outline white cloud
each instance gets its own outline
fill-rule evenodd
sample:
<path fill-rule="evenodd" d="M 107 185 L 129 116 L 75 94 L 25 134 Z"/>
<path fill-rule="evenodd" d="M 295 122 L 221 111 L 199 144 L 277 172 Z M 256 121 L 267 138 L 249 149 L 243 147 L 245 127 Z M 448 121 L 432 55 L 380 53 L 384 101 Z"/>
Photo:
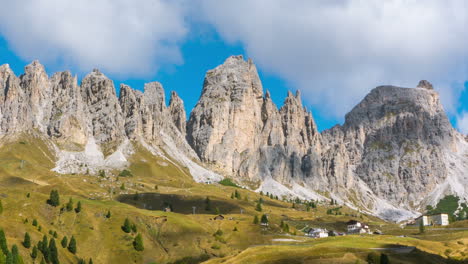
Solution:
<path fill-rule="evenodd" d="M 462 133 L 466 135 L 468 135 L 468 112 L 464 111 L 463 112 L 458 115 L 457 114 L 457 119 L 456 121 L 458 130 Z"/>
<path fill-rule="evenodd" d="M 32 0 L 5 1 L 1 0 L 0 5 L 0 32 L 8 41 L 14 52 L 26 60 L 38 59 L 50 64 L 76 68 L 81 71 L 88 71 L 97 66 L 108 73 L 126 76 L 145 76 L 155 73 L 163 63 L 182 63 L 182 58 L 178 46 L 189 31 L 184 21 L 185 11 L 180 1 L 150 0 Z"/>
<path fill-rule="evenodd" d="M 302 90 L 306 100 L 322 109 L 322 115 L 327 113 L 334 117 L 341 117 L 355 105 L 373 87 L 384 84 L 391 84 L 415 88 L 419 80 L 424 79 L 431 81 L 440 93 L 445 107 L 450 113 L 454 112 L 463 86 L 457 85 L 465 80 L 467 73 L 466 62 L 468 58 L 468 33 L 467 28 L 468 2 L 461 0 L 448 1 L 428 0 L 383 0 L 314 1 L 300 0 L 296 1 L 242 0 L 230 1 L 202 0 L 202 15 L 206 21 L 214 26 L 224 39 L 232 43 L 239 42 L 245 46 L 247 52 L 259 66 L 286 79 L 294 86 Z"/>

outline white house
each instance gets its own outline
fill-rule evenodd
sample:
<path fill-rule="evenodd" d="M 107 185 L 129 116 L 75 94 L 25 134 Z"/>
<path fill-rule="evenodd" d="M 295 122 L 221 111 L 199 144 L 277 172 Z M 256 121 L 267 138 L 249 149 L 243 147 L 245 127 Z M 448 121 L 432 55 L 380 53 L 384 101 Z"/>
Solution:
<path fill-rule="evenodd" d="M 415 219 L 414 224 L 415 222 L 415 225 L 419 226 L 421 222 L 421 220 L 424 226 L 437 225 L 445 226 L 449 224 L 448 214 L 440 213 L 442 214 L 428 215 L 423 215 Z"/>
<path fill-rule="evenodd" d="M 306 232 L 306 236 L 312 237 L 315 238 L 321 238 L 328 237 L 328 233 L 327 229 L 315 228 L 311 228 Z"/>
<path fill-rule="evenodd" d="M 368 225 L 365 224 L 355 220 L 351 220 L 347 222 L 347 233 L 350 234 L 371 234 L 371 232 Z"/>

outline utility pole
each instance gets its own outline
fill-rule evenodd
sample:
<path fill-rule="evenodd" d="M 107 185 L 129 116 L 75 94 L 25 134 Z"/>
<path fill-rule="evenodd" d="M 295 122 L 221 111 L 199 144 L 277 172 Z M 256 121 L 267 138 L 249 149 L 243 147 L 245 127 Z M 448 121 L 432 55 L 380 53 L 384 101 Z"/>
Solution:
<path fill-rule="evenodd" d="M 193 214 L 195 214 L 196 208 L 196 206 L 192 206 L 193 212 Z"/>

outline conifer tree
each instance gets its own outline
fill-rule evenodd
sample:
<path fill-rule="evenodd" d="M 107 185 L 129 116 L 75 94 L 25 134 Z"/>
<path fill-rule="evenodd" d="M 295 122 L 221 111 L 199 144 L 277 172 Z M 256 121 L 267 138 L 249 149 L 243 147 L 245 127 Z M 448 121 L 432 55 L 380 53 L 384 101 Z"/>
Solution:
<path fill-rule="evenodd" d="M 55 230 L 53 233 L 53 237 L 56 238 L 58 238 L 58 234 Z"/>
<path fill-rule="evenodd" d="M 259 223 L 259 219 L 257 215 L 255 215 L 254 218 L 253 222 L 254 224 L 258 224 Z"/>
<path fill-rule="evenodd" d="M 144 249 L 143 242 L 141 234 L 138 234 L 135 238 L 133 242 L 133 243 L 135 250 L 139 251 L 143 251 Z"/>
<path fill-rule="evenodd" d="M 90 258 L 88 264 L 93 264 L 93 262 L 92 258 Z"/>
<path fill-rule="evenodd" d="M 5 256 L 6 255 L 9 251 L 5 235 L 4 230 L 0 228 L 0 248 Z"/>
<path fill-rule="evenodd" d="M 75 236 L 72 236 L 69 243 L 68 248 L 68 249 L 71 253 L 76 254 L 77 250 L 76 241 L 74 237 Z"/>
<path fill-rule="evenodd" d="M 81 203 L 80 200 L 77 204 L 77 208 L 76 206 L 75 211 L 77 213 L 80 213 L 82 209 Z"/>
<path fill-rule="evenodd" d="M 80 264 L 86 264 L 84 259 L 82 259 L 80 258 L 77 263 Z"/>
<path fill-rule="evenodd" d="M 9 264 L 13 264 L 13 256 L 11 252 L 9 250 L 6 255 L 6 262 L 4 263 Z"/>
<path fill-rule="evenodd" d="M 131 224 L 129 219 L 127 218 L 126 218 L 122 227 L 121 227 L 124 232 L 126 233 L 130 233 L 131 231 Z"/>
<path fill-rule="evenodd" d="M 131 225 L 131 230 L 134 234 L 135 233 L 137 232 L 137 228 L 135 224 L 133 222 Z"/>
<path fill-rule="evenodd" d="M 38 253 L 37 251 L 38 251 L 36 246 L 33 246 L 33 248 L 31 253 L 31 257 L 34 261 L 37 257 Z"/>
<path fill-rule="evenodd" d="M 110 218 L 111 217 L 111 213 L 109 209 L 106 215 L 106 218 Z"/>
<path fill-rule="evenodd" d="M 264 224 L 268 224 L 268 218 L 264 213 L 261 218 L 261 223 Z"/>
<path fill-rule="evenodd" d="M 19 254 L 18 246 L 14 245 L 12 247 L 11 253 L 12 257 L 11 260 L 12 258 L 12 263 L 15 264 L 23 264 L 23 262 L 22 258 Z"/>
<path fill-rule="evenodd" d="M 59 264 L 58 255 L 58 251 L 56 246 L 55 239 L 53 238 L 50 239 L 49 248 L 49 258 L 52 264 Z"/>
<path fill-rule="evenodd" d="M 235 197 L 234 193 L 231 193 L 231 199 L 234 199 Z"/>
<path fill-rule="evenodd" d="M 68 244 L 68 239 L 65 235 L 61 241 L 61 244 L 63 248 L 66 248 Z"/>
<path fill-rule="evenodd" d="M 50 205 L 55 207 L 59 205 L 60 204 L 60 200 L 58 191 L 56 190 L 52 190 L 50 194 L 50 196 L 48 200 L 47 201 L 48 205 L 49 203 Z"/>
<path fill-rule="evenodd" d="M 23 243 L 22 243 L 25 248 L 30 248 L 31 244 L 31 241 L 30 236 L 28 232 L 25 233 L 25 234 Z"/>
<path fill-rule="evenodd" d="M 38 223 L 36 219 L 33 219 L 32 224 L 32 225 L 37 227 Z"/>
<path fill-rule="evenodd" d="M 68 211 L 72 211 L 73 209 L 73 201 L 71 197 L 70 197 L 68 202 L 66 206 L 66 210 Z"/>
<path fill-rule="evenodd" d="M 261 212 L 262 210 L 262 206 L 260 202 L 258 202 L 256 206 L 255 210 Z"/>

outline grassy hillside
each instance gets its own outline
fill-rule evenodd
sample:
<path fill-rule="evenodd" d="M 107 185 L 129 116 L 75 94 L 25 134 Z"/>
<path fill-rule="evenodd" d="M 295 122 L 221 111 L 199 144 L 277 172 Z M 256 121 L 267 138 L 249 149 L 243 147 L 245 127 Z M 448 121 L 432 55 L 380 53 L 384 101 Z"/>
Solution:
<path fill-rule="evenodd" d="M 447 261 L 448 256 L 460 259 L 468 254 L 466 247 L 468 234 L 464 231 L 430 230 L 420 235 L 416 229 L 400 229 L 397 225 L 336 205 L 318 204 L 317 208 L 308 208 L 303 204 L 294 204 L 274 199 L 228 184 L 205 185 L 193 182 L 188 170 L 173 161 L 162 159 L 137 146 L 127 172 L 109 171 L 98 176 L 84 175 L 60 175 L 50 171 L 54 159 L 45 142 L 30 135 L 26 135 L 14 142 L 3 144 L 0 148 L 0 199 L 3 205 L 3 211 L 0 215 L 0 227 L 4 229 L 9 247 L 16 244 L 25 263 L 32 263 L 31 248 L 27 249 L 21 243 L 26 232 L 30 233 L 32 245 L 36 245 L 45 236 L 49 239 L 56 235 L 60 263 L 78 263 L 79 258 L 92 259 L 94 263 L 200 263 L 204 261 L 208 263 L 311 263 L 317 261 L 333 260 L 337 263 L 353 263 L 364 260 L 369 252 L 378 251 L 371 248 L 388 248 L 397 245 L 416 246 L 417 250 L 408 255 L 389 252 L 390 259 L 406 261 L 400 263 L 417 263 L 411 261 L 420 257 L 433 261 Z M 372 228 L 384 231 L 387 236 L 353 236 L 315 240 L 304 237 L 301 231 L 309 227 L 323 227 L 344 232 L 346 221 L 356 219 L 369 223 Z M 68 240 L 73 236 L 77 243 L 76 255 L 61 247 L 60 242 L 66 236 Z M 46 203 L 52 190 L 59 190 L 60 204 L 56 208 Z M 270 224 L 267 228 L 252 223 L 255 216 L 259 217 L 267 213 Z M 135 250 L 133 242 L 138 233 L 142 236 L 144 251 Z M 121 230 L 126 217 L 137 229 L 128 233 Z M 74 210 L 80 201 L 82 211 L 66 210 L 66 205 L 71 197 Z M 259 199 L 263 200 L 261 213 L 256 210 Z M 225 220 L 213 220 L 218 213 L 224 215 Z M 281 223 L 289 225 L 289 233 L 281 227 Z M 172 207 L 172 212 L 161 211 L 166 206 Z M 238 198 L 230 198 L 236 190 L 239 194 Z M 40 252 L 36 264 L 42 256 Z M 35 219 L 38 225 L 32 225 Z M 398 237 L 404 235 L 412 237 Z"/>

